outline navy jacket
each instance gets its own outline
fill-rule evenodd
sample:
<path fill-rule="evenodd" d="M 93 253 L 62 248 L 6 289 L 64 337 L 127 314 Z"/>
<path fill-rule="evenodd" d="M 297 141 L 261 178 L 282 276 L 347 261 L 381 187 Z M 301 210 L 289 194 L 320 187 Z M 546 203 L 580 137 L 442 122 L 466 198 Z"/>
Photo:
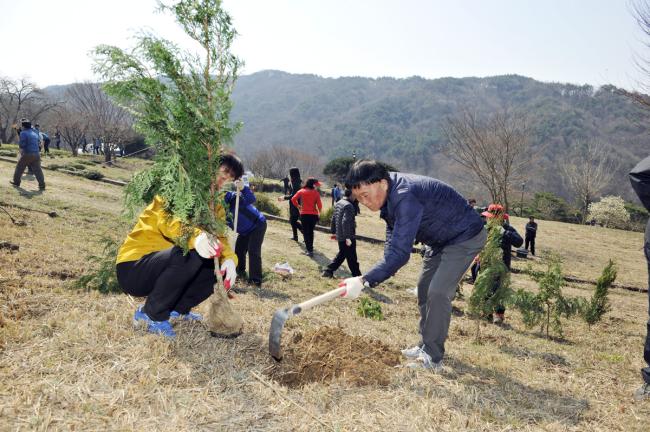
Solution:
<path fill-rule="evenodd" d="M 253 231 L 258 225 L 266 220 L 262 213 L 252 205 L 256 202 L 256 197 L 249 187 L 245 186 L 241 191 L 239 203 L 239 215 L 238 219 L 237 234 L 246 235 Z M 225 202 L 229 205 L 230 211 L 228 219 L 228 225 L 232 230 L 234 222 L 234 217 L 236 202 L 236 192 L 226 192 L 225 197 Z"/>
<path fill-rule="evenodd" d="M 450 186 L 434 178 L 416 175 L 391 172 L 390 177 L 387 199 L 381 210 L 381 216 L 387 223 L 384 257 L 363 277 L 373 286 L 389 278 L 408 262 L 414 240 L 433 248 L 433 254 L 437 254 L 446 246 L 463 242 L 476 236 L 483 228 L 483 223 L 480 217 L 461 195 Z"/>
<path fill-rule="evenodd" d="M 19 143 L 19 147 L 22 152 L 27 154 L 30 153 L 39 153 L 40 149 L 39 145 L 40 137 L 37 131 L 32 128 L 20 131 Z"/>

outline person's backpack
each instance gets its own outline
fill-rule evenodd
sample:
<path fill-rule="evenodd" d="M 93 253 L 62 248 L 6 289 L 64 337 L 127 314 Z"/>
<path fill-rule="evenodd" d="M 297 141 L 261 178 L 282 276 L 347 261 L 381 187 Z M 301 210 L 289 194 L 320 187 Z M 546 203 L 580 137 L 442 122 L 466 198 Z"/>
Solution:
<path fill-rule="evenodd" d="M 43 137 L 43 139 L 44 143 L 49 145 L 50 141 L 51 141 L 49 137 L 46 133 L 42 133 Z"/>
<path fill-rule="evenodd" d="M 650 211 L 650 155 L 637 164 L 630 172 L 629 175 L 632 187 L 638 196 L 645 208 Z"/>

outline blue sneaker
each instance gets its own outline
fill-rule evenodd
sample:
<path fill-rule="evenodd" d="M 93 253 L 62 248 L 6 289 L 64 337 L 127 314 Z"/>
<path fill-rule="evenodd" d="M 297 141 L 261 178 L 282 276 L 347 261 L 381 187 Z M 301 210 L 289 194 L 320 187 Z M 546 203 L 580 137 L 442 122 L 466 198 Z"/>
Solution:
<path fill-rule="evenodd" d="M 170 320 L 187 321 L 193 321 L 198 322 L 203 320 L 202 315 L 198 313 L 191 312 L 191 311 L 186 314 L 180 314 L 180 313 L 176 311 L 172 311 L 170 314 Z"/>
<path fill-rule="evenodd" d="M 170 338 L 174 338 L 176 334 L 173 329 L 169 320 L 161 321 L 155 321 L 150 318 L 146 313 L 142 311 L 142 307 L 140 307 L 135 311 L 133 322 L 135 327 L 145 326 L 146 331 L 156 334 L 160 334 L 166 337 Z"/>

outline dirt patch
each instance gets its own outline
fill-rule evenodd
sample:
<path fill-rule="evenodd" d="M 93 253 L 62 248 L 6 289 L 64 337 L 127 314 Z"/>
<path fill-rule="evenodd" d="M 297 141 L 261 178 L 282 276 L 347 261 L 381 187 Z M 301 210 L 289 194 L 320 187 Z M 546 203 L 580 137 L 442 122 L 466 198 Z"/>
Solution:
<path fill-rule="evenodd" d="M 341 328 L 322 327 L 317 330 L 306 334 L 296 333 L 285 351 L 283 360 L 267 374 L 273 379 L 284 385 L 292 388 L 301 387 L 307 383 L 318 382 L 326 382 L 339 379 L 358 386 L 373 385 L 389 385 L 393 369 L 400 361 L 400 352 L 379 341 L 346 334 Z"/>

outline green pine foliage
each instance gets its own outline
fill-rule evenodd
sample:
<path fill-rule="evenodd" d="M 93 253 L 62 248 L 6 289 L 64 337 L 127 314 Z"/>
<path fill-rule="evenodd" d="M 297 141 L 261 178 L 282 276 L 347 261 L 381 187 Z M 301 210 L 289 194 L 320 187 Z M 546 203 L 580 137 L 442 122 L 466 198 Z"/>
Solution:
<path fill-rule="evenodd" d="M 480 327 L 479 322 L 492 314 L 497 306 L 506 303 L 512 294 L 510 286 L 510 275 L 503 261 L 503 252 L 501 248 L 502 228 L 503 219 L 498 216 L 489 220 L 488 225 L 488 237 L 486 245 L 480 254 L 480 262 L 481 268 L 468 303 L 468 315 L 477 321 L 476 339 L 480 341 Z"/>
<path fill-rule="evenodd" d="M 171 13 L 185 32 L 195 43 L 196 51 L 184 51 L 172 42 L 144 32 L 138 35 L 135 50 L 128 51 L 113 46 L 101 45 L 94 49 L 95 62 L 94 69 L 103 79 L 105 92 L 130 111 L 136 120 L 136 128 L 156 150 L 155 162 L 151 168 L 136 174 L 125 190 L 125 202 L 128 212 L 132 215 L 158 195 L 164 199 L 167 213 L 181 220 L 185 228 L 181 239 L 175 241 L 184 246 L 193 226 L 214 234 L 223 234 L 226 225 L 215 217 L 214 209 L 219 200 L 216 178 L 224 145 L 230 145 L 241 125 L 232 123 L 230 119 L 232 90 L 242 62 L 229 51 L 236 34 L 232 26 L 230 17 L 219 0 L 181 0 L 171 5 L 160 4 L 160 11 Z"/>
<path fill-rule="evenodd" d="M 590 328 L 593 325 L 601 320 L 603 315 L 611 309 L 608 299 L 608 293 L 609 289 L 617 277 L 617 269 L 615 263 L 610 259 L 608 264 L 603 270 L 601 275 L 597 281 L 596 289 L 590 301 L 585 301 L 582 306 L 581 315 Z"/>
<path fill-rule="evenodd" d="M 103 246 L 103 253 L 99 255 L 94 255 L 89 258 L 89 261 L 94 264 L 94 268 L 73 282 L 73 287 L 79 289 L 83 289 L 87 291 L 95 290 L 105 294 L 122 292 L 119 284 L 117 280 L 115 263 L 118 251 L 121 243 L 110 237 L 106 236 L 101 238 L 100 242 Z"/>
<path fill-rule="evenodd" d="M 541 331 L 549 339 L 551 327 L 560 337 L 563 337 L 562 324 L 561 319 L 570 317 L 580 312 L 581 306 L 580 299 L 565 298 L 562 293 L 562 288 L 565 283 L 561 267 L 561 262 L 558 256 L 551 256 L 546 272 L 537 279 L 539 283 L 539 291 L 535 294 L 519 289 L 511 299 L 511 304 L 522 313 L 524 324 L 529 328 L 541 324 Z"/>

